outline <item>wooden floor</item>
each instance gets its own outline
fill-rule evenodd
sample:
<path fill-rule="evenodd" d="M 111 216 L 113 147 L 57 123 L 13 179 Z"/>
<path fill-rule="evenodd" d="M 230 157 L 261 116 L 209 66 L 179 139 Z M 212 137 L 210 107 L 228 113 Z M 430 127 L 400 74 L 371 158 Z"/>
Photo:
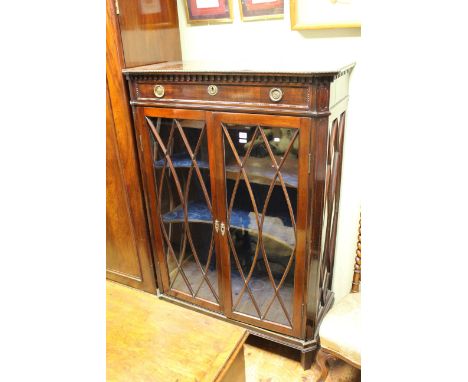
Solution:
<path fill-rule="evenodd" d="M 304 371 L 299 362 L 299 353 L 295 350 L 251 335 L 247 341 L 244 348 L 246 371 L 246 382 L 313 382 L 317 381 L 320 373 L 315 363 L 310 370 Z M 360 372 L 357 370 L 341 361 L 336 361 L 332 366 L 326 382 L 356 382 L 360 381 Z"/>
<path fill-rule="evenodd" d="M 171 381 L 159 381 L 151 378 L 150 369 L 162 366 L 157 364 L 157 352 L 154 353 L 154 360 L 151 365 L 152 353 L 149 358 L 145 356 L 145 363 L 138 366 L 148 370 L 138 370 L 140 378 L 134 379 L 136 370 L 129 367 L 127 360 L 121 359 L 117 362 L 108 358 L 117 354 L 120 358 L 123 354 L 108 350 L 112 349 L 115 342 L 122 342 L 121 339 L 133 338 L 146 332 L 146 329 L 136 325 L 128 325 L 122 326 L 123 321 L 129 323 L 129 317 L 119 317 L 126 312 L 135 312 L 135 308 L 142 311 L 140 316 L 146 316 L 150 313 L 145 311 L 148 303 L 152 304 L 151 308 L 174 310 L 179 308 L 182 314 L 188 310 L 158 299 L 154 296 L 107 280 L 107 321 L 108 328 L 107 345 L 108 351 L 107 376 L 107 381 L 140 381 L 173 382 Z M 250 335 L 244 348 L 247 382 L 310 382 L 318 380 L 319 370 L 313 365 L 310 370 L 304 371 L 299 362 L 299 353 L 291 349 Z M 332 366 L 327 382 L 349 382 L 360 381 L 359 371 L 339 361 Z M 164 328 L 161 328 L 160 335 L 164 335 Z M 143 340 L 151 342 L 151 339 L 146 338 Z M 120 326 L 120 331 L 114 329 Z M 199 313 L 191 312 L 191 314 L 201 314 Z"/>

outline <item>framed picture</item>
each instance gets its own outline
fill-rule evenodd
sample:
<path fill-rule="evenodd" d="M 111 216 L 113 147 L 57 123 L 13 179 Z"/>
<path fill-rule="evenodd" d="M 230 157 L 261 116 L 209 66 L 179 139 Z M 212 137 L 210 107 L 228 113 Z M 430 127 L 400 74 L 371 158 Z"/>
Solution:
<path fill-rule="evenodd" d="M 291 29 L 296 30 L 319 29 L 354 28 L 361 28 L 360 17 L 360 0 L 290 0 Z"/>
<path fill-rule="evenodd" d="M 284 0 L 239 0 L 241 15 L 242 20 L 252 20 L 275 19 L 279 19 L 284 17 Z"/>
<path fill-rule="evenodd" d="M 233 16 L 231 0 L 184 0 L 185 4 L 187 20 L 188 24 L 215 23 L 221 23 L 232 22 Z"/>

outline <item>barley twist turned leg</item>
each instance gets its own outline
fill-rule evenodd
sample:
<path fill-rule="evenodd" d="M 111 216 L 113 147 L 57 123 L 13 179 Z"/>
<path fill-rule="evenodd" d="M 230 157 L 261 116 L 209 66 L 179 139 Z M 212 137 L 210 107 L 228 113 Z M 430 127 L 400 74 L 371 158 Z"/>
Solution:
<path fill-rule="evenodd" d="M 355 263 L 353 279 L 352 284 L 352 288 L 351 292 L 359 292 L 360 287 L 361 275 L 361 219 L 360 217 L 359 222 L 358 238 L 357 245 Z"/>

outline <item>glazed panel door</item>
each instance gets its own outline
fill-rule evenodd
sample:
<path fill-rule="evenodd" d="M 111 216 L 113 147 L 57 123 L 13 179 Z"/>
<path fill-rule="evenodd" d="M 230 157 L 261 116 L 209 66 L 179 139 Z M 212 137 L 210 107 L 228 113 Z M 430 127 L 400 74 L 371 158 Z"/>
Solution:
<path fill-rule="evenodd" d="M 215 159 L 212 153 L 213 145 L 211 132 L 207 124 L 205 112 L 173 109 L 137 108 L 137 124 L 142 146 L 142 158 L 148 209 L 153 242 L 159 266 L 158 272 L 164 294 L 178 298 L 211 310 L 221 311 L 223 295 L 219 276 L 220 268 L 218 244 L 215 235 L 216 210 L 215 205 L 215 183 L 213 179 Z"/>
<path fill-rule="evenodd" d="M 309 125 L 307 119 L 295 117 L 224 113 L 213 113 L 213 128 L 221 153 L 220 165 L 222 176 L 218 176 L 218 208 L 225 230 L 220 241 L 222 248 L 226 315 L 230 318 L 284 334 L 300 337 L 302 317 L 306 242 L 308 176 L 309 168 Z"/>

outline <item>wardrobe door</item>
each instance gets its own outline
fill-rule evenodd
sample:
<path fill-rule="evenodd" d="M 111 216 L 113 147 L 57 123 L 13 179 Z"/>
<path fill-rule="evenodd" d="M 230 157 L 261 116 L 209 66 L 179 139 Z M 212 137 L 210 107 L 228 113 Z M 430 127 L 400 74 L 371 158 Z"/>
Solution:
<path fill-rule="evenodd" d="M 222 113 L 214 113 L 214 127 L 223 152 L 221 162 L 224 172 L 224 178 L 220 180 L 218 188 L 224 199 L 219 201 L 220 215 L 226 227 L 223 244 L 226 302 L 226 314 L 231 318 L 285 334 L 299 336 L 302 316 L 306 235 L 307 208 L 299 208 L 307 205 L 308 154 L 309 130 L 308 125 L 301 126 L 302 119 L 293 117 Z"/>
<path fill-rule="evenodd" d="M 220 266 L 216 241 L 216 210 L 214 206 L 215 187 L 212 177 L 215 160 L 210 151 L 211 135 L 206 122 L 204 112 L 172 109 L 143 108 L 138 111 L 138 127 L 142 144 L 147 196 L 152 228 L 164 295 L 169 295 L 212 310 L 221 311 L 221 291 L 218 274 Z"/>
<path fill-rule="evenodd" d="M 123 59 L 118 28 L 114 15 L 114 3 L 110 0 L 106 0 L 106 7 L 106 271 L 107 278 L 151 293 L 156 293 L 156 283 L 144 206 L 136 147 L 134 139 L 133 125 L 125 83 L 122 73 Z"/>
<path fill-rule="evenodd" d="M 152 264 L 143 205 L 139 186 L 138 171 L 135 163 L 136 159 L 130 127 L 122 123 L 122 119 L 116 119 L 109 94 L 110 89 L 106 88 L 106 207 L 106 268 L 107 278 L 152 293 L 156 293 L 156 288 L 153 268 Z"/>

